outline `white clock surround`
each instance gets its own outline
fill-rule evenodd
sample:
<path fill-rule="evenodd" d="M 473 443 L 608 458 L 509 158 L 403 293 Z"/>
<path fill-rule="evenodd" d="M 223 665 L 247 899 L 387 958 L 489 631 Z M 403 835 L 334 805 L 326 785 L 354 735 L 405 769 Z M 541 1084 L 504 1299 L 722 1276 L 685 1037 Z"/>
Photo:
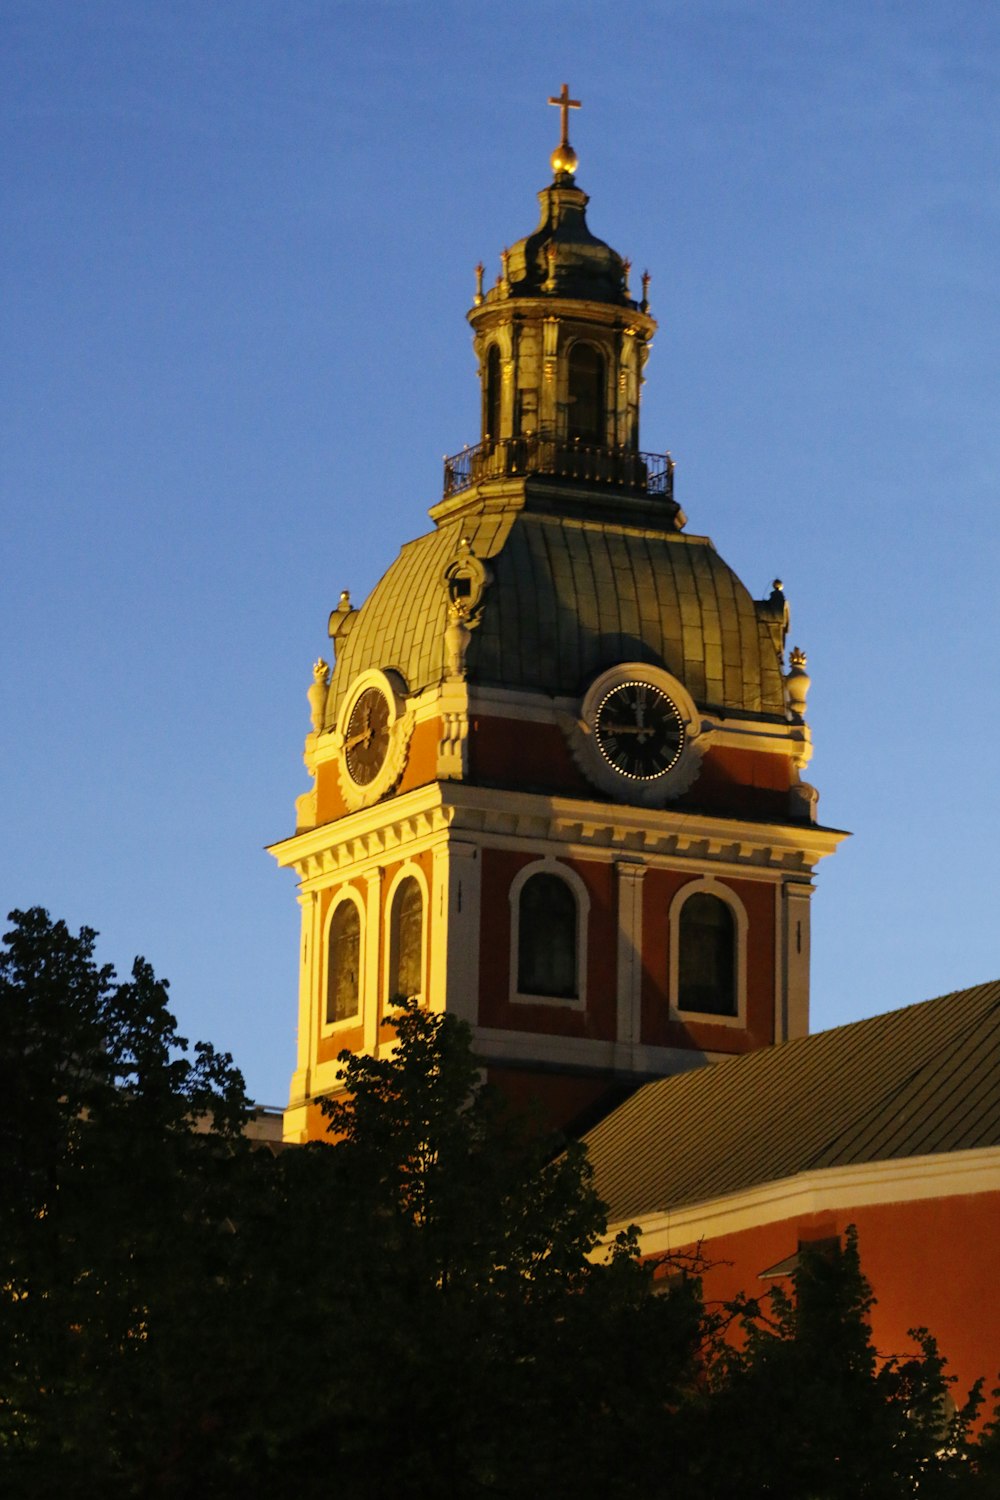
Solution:
<path fill-rule="evenodd" d="M 662 806 L 688 789 L 697 777 L 708 736 L 708 728 L 703 723 L 694 701 L 683 684 L 663 669 L 647 663 L 625 662 L 599 674 L 591 683 L 581 702 L 579 717 L 563 724 L 574 762 L 593 785 L 618 801 L 653 807 Z M 667 696 L 677 709 L 683 729 L 684 739 L 680 754 L 670 768 L 655 778 L 643 779 L 622 775 L 602 754 L 594 731 L 598 710 L 609 693 L 629 682 L 645 683 Z"/>

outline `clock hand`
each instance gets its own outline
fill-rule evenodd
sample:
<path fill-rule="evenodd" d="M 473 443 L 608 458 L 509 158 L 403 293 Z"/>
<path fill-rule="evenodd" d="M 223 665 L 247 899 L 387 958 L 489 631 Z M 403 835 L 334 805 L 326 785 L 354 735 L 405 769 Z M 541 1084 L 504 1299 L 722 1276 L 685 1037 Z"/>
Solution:
<path fill-rule="evenodd" d="M 360 743 L 368 743 L 372 736 L 372 731 L 370 727 L 365 730 L 355 735 L 346 741 L 345 746 L 345 751 L 349 750 Z"/>

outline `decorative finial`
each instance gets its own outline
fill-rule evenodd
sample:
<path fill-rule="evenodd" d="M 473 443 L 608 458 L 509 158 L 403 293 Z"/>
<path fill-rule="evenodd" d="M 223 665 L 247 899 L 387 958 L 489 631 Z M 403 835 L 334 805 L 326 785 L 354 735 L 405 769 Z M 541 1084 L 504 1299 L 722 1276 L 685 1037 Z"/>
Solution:
<path fill-rule="evenodd" d="M 623 289 L 626 296 L 630 295 L 629 279 L 631 268 L 631 260 L 627 257 L 623 263 Z"/>
<path fill-rule="evenodd" d="M 483 280 L 485 268 L 483 262 L 479 261 L 475 267 L 476 287 L 474 298 L 474 306 L 480 306 L 484 300 L 483 285 Z"/>
<path fill-rule="evenodd" d="M 559 107 L 561 112 L 561 142 L 551 156 L 551 166 L 556 179 L 562 175 L 574 176 L 578 165 L 578 156 L 569 143 L 568 128 L 568 110 L 581 108 L 581 101 L 570 98 L 568 84 L 563 82 L 560 95 L 555 97 L 549 96 L 548 104 Z"/>
<path fill-rule="evenodd" d="M 648 294 L 651 277 L 648 270 L 644 270 L 642 277 L 642 309 L 645 310 L 648 306 Z"/>
<path fill-rule="evenodd" d="M 806 701 L 811 682 L 811 678 L 806 670 L 807 660 L 805 652 L 798 647 L 794 647 L 789 654 L 790 669 L 785 678 L 785 683 L 788 705 L 792 721 L 800 724 L 804 722 L 806 711 Z"/>
<path fill-rule="evenodd" d="M 509 289 L 509 269 L 510 249 L 505 247 L 501 252 L 501 272 L 500 283 L 503 288 Z"/>

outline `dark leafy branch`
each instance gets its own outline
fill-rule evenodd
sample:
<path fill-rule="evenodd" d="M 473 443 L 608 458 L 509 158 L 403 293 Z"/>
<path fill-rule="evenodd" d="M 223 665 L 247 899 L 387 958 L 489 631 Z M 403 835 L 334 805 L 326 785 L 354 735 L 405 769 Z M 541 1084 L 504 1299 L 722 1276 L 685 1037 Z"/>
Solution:
<path fill-rule="evenodd" d="M 871 1300 L 853 1238 L 841 1249 L 802 1259 L 794 1294 L 705 1312 L 696 1260 L 655 1269 L 639 1261 L 634 1233 L 598 1255 L 606 1221 L 581 1147 L 552 1140 L 482 1087 L 467 1028 L 453 1018 L 402 1006 L 390 1055 L 341 1058 L 345 1092 L 329 1103 L 330 1139 L 278 1154 L 250 1149 L 242 1133 L 248 1101 L 230 1057 L 179 1037 L 165 985 L 141 959 L 124 982 L 94 959 L 94 932 L 73 933 L 38 909 L 13 915 L 0 960 L 0 1487 L 5 1495 L 87 1497 L 284 1495 L 325 1487 L 351 1497 L 670 1495 L 671 1499 L 992 1496 L 1000 1492 L 1000 1430 L 995 1422 L 972 1440 L 981 1394 L 958 1400 L 933 1339 L 918 1331 L 913 1356 L 880 1360 L 867 1329 Z"/>

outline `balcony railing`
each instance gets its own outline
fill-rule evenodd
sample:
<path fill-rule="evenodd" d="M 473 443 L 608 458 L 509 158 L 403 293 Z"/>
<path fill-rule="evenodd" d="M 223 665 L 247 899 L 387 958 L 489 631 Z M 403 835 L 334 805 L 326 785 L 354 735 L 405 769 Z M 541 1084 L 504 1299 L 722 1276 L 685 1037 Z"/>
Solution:
<path fill-rule="evenodd" d="M 482 480 L 530 475 L 550 476 L 593 485 L 606 485 L 672 501 L 674 464 L 669 454 L 651 454 L 621 447 L 590 446 L 538 434 L 478 444 L 444 460 L 444 498 L 454 495 Z"/>

